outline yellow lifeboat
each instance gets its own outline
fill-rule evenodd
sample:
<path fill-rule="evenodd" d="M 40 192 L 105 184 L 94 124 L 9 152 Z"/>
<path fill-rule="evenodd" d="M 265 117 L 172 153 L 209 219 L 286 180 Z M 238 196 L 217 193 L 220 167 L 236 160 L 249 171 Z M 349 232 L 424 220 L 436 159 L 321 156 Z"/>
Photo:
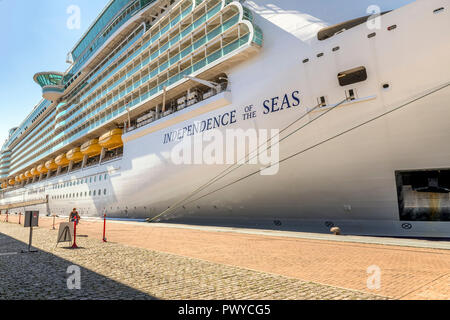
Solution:
<path fill-rule="evenodd" d="M 39 174 L 39 173 L 36 167 L 35 167 L 31 169 L 30 172 L 32 176 L 38 176 Z"/>
<path fill-rule="evenodd" d="M 122 129 L 113 129 L 99 138 L 99 145 L 109 150 L 112 150 L 123 146 L 122 135 L 123 132 Z"/>
<path fill-rule="evenodd" d="M 76 162 L 82 161 L 84 156 L 81 152 L 79 147 L 73 149 L 68 152 L 67 152 L 66 156 L 67 160 L 71 161 Z"/>
<path fill-rule="evenodd" d="M 42 164 L 38 166 L 37 169 L 38 172 L 43 174 L 48 173 L 48 169 L 46 168 L 44 164 Z"/>
<path fill-rule="evenodd" d="M 16 182 L 15 179 L 11 179 L 8 181 L 9 185 L 14 186 L 15 182 Z"/>
<path fill-rule="evenodd" d="M 7 183 L 3 182 L 1 185 L 2 190 L 3 189 L 6 189 L 8 185 Z"/>
<path fill-rule="evenodd" d="M 27 178 L 31 178 L 33 176 L 30 171 L 26 171 L 25 173 L 25 177 Z"/>
<path fill-rule="evenodd" d="M 20 174 L 19 178 L 20 180 L 18 181 L 25 181 L 26 179 L 24 174 Z"/>
<path fill-rule="evenodd" d="M 53 159 L 51 160 L 50 160 L 45 163 L 45 167 L 49 170 L 55 170 L 59 167 L 58 166 Z"/>
<path fill-rule="evenodd" d="M 59 155 L 59 156 L 55 158 L 55 161 L 56 165 L 63 167 L 68 165 L 70 161 L 66 158 L 66 154 L 63 154 Z"/>
<path fill-rule="evenodd" d="M 80 151 L 81 151 L 83 155 L 87 155 L 88 157 L 92 157 L 96 156 L 100 154 L 102 149 L 102 146 L 99 145 L 99 143 L 98 139 L 93 139 L 91 140 L 86 142 L 81 146 Z"/>

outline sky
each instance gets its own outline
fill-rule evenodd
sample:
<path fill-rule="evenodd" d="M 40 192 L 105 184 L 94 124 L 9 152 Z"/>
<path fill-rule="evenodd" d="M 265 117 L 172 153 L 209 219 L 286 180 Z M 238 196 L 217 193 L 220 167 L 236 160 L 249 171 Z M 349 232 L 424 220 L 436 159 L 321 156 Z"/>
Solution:
<path fill-rule="evenodd" d="M 42 98 L 41 88 L 33 80 L 34 73 L 44 71 L 59 71 L 64 72 L 70 66 L 66 62 L 67 55 L 109 1 L 110 0 L 0 0 L 0 143 L 0 147 L 7 137 L 9 129 L 20 124 Z M 80 29 L 73 23 L 76 11 L 66 12 L 73 5 L 78 6 L 80 14 Z M 71 28 L 68 27 L 68 20 Z"/>

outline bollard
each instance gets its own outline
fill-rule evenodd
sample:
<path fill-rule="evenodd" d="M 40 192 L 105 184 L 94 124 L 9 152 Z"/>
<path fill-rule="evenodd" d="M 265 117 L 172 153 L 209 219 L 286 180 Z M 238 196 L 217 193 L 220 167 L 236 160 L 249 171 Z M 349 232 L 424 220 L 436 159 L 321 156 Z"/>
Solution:
<path fill-rule="evenodd" d="M 71 248 L 74 249 L 78 248 L 78 247 L 76 243 L 76 232 L 77 218 L 75 218 L 74 221 L 74 239 L 73 244 Z"/>
<path fill-rule="evenodd" d="M 104 220 L 103 235 L 103 242 L 105 243 L 107 242 L 106 235 L 106 212 L 104 215 Z"/>
<path fill-rule="evenodd" d="M 8 223 L 8 217 L 9 213 L 7 211 L 6 216 L 5 222 Z"/>
<path fill-rule="evenodd" d="M 53 217 L 53 225 L 52 229 L 55 230 L 56 229 L 55 226 L 55 220 L 56 216 L 54 214 Z"/>
<path fill-rule="evenodd" d="M 21 213 L 19 213 L 19 225 L 21 225 Z"/>

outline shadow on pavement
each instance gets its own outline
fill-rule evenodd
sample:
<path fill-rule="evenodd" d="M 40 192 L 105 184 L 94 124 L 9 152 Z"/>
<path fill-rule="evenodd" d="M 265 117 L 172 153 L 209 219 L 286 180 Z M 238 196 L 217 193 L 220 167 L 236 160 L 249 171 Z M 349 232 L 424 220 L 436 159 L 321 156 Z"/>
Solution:
<path fill-rule="evenodd" d="M 74 284 L 74 271 L 67 270 L 74 263 L 44 251 L 32 253 L 19 253 L 23 250 L 28 250 L 28 245 L 4 234 L 0 233 L 0 300 L 59 300 L 63 299 L 82 300 L 154 300 L 154 297 L 85 268 L 80 266 L 80 281 L 81 289 L 68 290 L 68 282 Z"/>

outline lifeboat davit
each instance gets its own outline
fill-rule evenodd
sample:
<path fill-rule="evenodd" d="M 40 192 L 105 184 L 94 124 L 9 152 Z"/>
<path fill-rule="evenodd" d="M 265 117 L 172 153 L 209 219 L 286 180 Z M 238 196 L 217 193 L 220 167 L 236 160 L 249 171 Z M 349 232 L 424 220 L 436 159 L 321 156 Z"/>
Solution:
<path fill-rule="evenodd" d="M 49 170 L 55 170 L 59 167 L 58 166 L 53 159 L 48 161 L 45 164 L 46 168 Z"/>
<path fill-rule="evenodd" d="M 48 173 L 48 169 L 46 168 L 44 164 L 42 164 L 37 167 L 38 172 L 43 174 Z"/>
<path fill-rule="evenodd" d="M 30 171 L 26 171 L 25 173 L 25 177 L 27 178 L 31 178 L 32 176 L 31 172 Z"/>
<path fill-rule="evenodd" d="M 79 147 L 73 149 L 68 152 L 67 152 L 66 156 L 67 160 L 75 162 L 79 162 L 83 160 L 84 155 L 81 152 Z"/>
<path fill-rule="evenodd" d="M 68 165 L 70 161 L 66 158 L 66 154 L 63 154 L 59 155 L 59 156 L 55 158 L 55 161 L 56 165 L 63 167 Z"/>
<path fill-rule="evenodd" d="M 122 129 L 113 129 L 99 138 L 99 145 L 109 150 L 112 150 L 123 146 L 122 136 L 123 132 Z"/>
<path fill-rule="evenodd" d="M 81 146 L 80 151 L 81 151 L 83 155 L 87 155 L 88 157 L 92 157 L 96 156 L 100 154 L 102 149 L 102 146 L 100 146 L 98 139 L 93 139 L 91 140 L 86 142 Z"/>
<path fill-rule="evenodd" d="M 8 181 L 9 185 L 14 186 L 16 181 L 14 180 L 16 179 L 11 179 Z"/>

